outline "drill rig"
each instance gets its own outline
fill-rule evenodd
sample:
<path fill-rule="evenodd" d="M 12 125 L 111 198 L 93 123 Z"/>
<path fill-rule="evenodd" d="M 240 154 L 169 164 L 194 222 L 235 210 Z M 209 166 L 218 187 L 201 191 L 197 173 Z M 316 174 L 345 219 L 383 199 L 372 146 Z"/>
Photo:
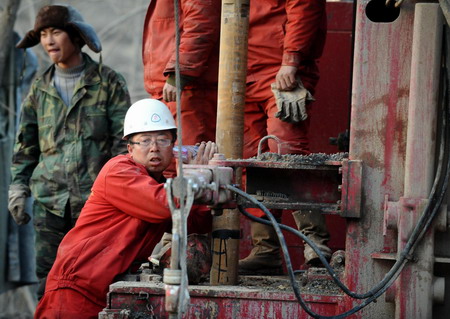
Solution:
<path fill-rule="evenodd" d="M 99 318 L 421 318 L 446 318 L 450 310 L 449 278 L 450 250 L 445 243 L 450 239 L 447 188 L 450 169 L 448 149 L 450 121 L 448 96 L 449 92 L 449 5 L 447 1 L 359 0 L 354 3 L 354 29 L 351 106 L 348 154 L 314 154 L 308 157 L 286 157 L 279 154 L 258 154 L 257 158 L 241 161 L 243 110 L 245 83 L 246 33 L 248 26 L 248 1 L 223 0 L 222 23 L 217 142 L 223 155 L 218 155 L 206 166 L 184 166 L 182 175 L 167 184 L 168 195 L 180 199 L 181 207 L 173 206 L 175 255 L 171 268 L 165 272 L 163 280 L 150 272 L 144 272 L 130 281 L 121 281 L 111 285 L 107 305 Z M 245 214 L 245 207 L 258 207 L 266 212 L 268 220 L 259 222 L 272 223 L 281 241 L 289 232 L 298 241 L 304 240 L 314 248 L 307 238 L 288 225 L 278 224 L 268 209 L 314 209 L 345 221 L 345 252 L 338 252 L 330 264 L 321 256 L 325 268 L 311 268 L 299 275 L 293 269 L 288 247 L 282 245 L 288 277 L 245 278 L 237 276 L 237 261 L 239 257 L 240 211 Z M 188 287 L 183 263 L 186 233 L 182 222 L 194 202 L 209 204 L 215 216 L 212 237 L 213 260 L 209 283 Z M 241 190 L 240 171 L 246 169 L 245 192 Z M 326 6 L 337 5 L 331 1 Z"/>

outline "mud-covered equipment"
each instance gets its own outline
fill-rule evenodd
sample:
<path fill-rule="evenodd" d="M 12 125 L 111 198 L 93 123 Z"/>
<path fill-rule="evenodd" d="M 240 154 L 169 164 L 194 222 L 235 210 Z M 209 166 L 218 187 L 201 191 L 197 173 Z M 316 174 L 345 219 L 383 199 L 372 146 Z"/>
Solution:
<path fill-rule="evenodd" d="M 169 130 L 176 129 L 175 121 L 170 111 L 165 104 L 158 100 L 152 99 L 142 99 L 131 105 L 126 114 L 124 122 L 124 134 L 123 139 L 128 140 L 129 135 L 142 132 Z"/>

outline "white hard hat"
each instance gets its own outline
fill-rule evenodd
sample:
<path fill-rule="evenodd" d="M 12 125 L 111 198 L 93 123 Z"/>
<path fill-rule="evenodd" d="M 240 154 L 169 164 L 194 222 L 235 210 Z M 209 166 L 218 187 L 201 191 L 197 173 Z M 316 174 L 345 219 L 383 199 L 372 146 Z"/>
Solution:
<path fill-rule="evenodd" d="M 175 121 L 170 111 L 166 105 L 159 100 L 151 99 L 142 99 L 131 105 L 126 114 L 124 121 L 124 134 L 123 139 L 128 139 L 128 136 L 135 133 L 153 131 L 167 130 L 176 129 Z"/>

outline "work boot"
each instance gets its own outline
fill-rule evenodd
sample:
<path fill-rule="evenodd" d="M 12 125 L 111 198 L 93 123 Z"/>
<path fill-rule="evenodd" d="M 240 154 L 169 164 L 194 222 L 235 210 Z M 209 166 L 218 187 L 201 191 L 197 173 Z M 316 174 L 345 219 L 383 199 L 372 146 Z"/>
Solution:
<path fill-rule="evenodd" d="M 326 259 L 330 260 L 332 252 L 330 248 L 326 245 L 330 238 L 324 218 L 320 211 L 308 211 L 296 211 L 292 213 L 298 229 L 300 231 L 312 241 L 313 241 L 320 250 Z M 322 265 L 320 259 L 311 246 L 305 243 L 304 252 L 305 263 L 310 266 L 314 266 L 316 267 Z"/>
<path fill-rule="evenodd" d="M 253 249 L 247 257 L 239 261 L 239 274 L 244 275 L 283 275 L 282 262 L 280 255 L 280 247 L 278 238 L 275 230 L 272 226 L 263 224 L 256 222 L 251 222 L 251 233 L 253 245 Z"/>

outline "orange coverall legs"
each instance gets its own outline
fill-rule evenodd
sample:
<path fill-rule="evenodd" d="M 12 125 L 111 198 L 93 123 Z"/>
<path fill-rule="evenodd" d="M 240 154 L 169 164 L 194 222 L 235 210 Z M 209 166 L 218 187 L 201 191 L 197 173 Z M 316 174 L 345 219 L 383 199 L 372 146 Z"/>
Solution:
<path fill-rule="evenodd" d="M 249 158 L 257 155 L 258 144 L 261 138 L 268 135 L 276 135 L 281 141 L 281 154 L 310 154 L 309 147 L 308 131 L 310 122 L 309 118 L 299 123 L 295 124 L 284 122 L 274 116 L 278 110 L 275 99 L 271 91 L 269 81 L 258 81 L 247 85 L 247 96 L 245 108 L 244 133 L 244 158 Z M 278 152 L 278 146 L 276 140 L 270 139 L 262 147 L 262 152 Z M 263 217 L 266 215 L 259 209 L 247 209 L 256 217 Z M 282 210 L 271 210 L 275 217 L 280 218 Z"/>
<path fill-rule="evenodd" d="M 217 106 L 217 88 L 212 88 L 210 89 L 183 89 L 181 96 L 181 107 L 182 139 L 183 145 L 193 145 L 202 141 L 215 141 Z M 171 102 L 167 103 L 163 101 L 167 104 L 173 115 L 178 124 L 176 113 L 176 102 Z"/>

